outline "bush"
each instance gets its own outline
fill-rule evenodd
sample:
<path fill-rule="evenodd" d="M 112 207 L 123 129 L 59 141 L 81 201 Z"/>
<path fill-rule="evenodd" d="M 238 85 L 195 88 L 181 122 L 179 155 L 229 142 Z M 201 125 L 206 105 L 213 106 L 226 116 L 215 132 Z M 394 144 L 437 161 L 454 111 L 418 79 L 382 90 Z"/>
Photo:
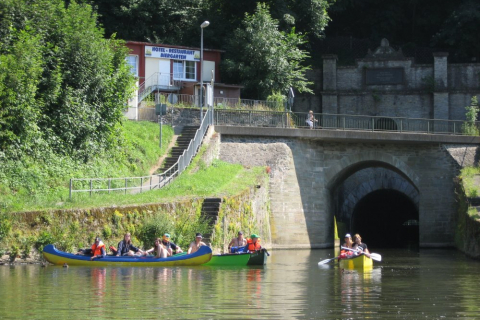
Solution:
<path fill-rule="evenodd" d="M 7 216 L 7 214 L 0 214 L 0 242 L 9 235 L 10 231 L 11 231 L 12 225 L 11 221 Z"/>
<path fill-rule="evenodd" d="M 53 235 L 46 231 L 43 231 L 38 237 L 34 243 L 35 248 L 36 248 L 41 252 L 43 252 L 43 249 L 46 245 L 55 243 L 55 238 Z"/>
<path fill-rule="evenodd" d="M 147 247 L 155 242 L 154 241 L 157 237 L 161 237 L 165 233 L 172 233 L 173 227 L 173 222 L 169 218 L 167 214 L 161 213 L 157 213 L 156 215 L 150 218 L 146 218 L 143 223 L 139 230 L 137 237 L 143 244 L 146 248 Z"/>

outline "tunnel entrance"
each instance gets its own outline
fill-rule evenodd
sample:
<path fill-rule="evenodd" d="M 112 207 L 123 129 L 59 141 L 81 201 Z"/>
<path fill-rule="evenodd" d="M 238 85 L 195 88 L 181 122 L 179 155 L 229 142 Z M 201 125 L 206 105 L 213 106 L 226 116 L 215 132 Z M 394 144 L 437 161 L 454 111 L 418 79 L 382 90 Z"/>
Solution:
<path fill-rule="evenodd" d="M 418 247 L 419 239 L 419 232 L 418 221 L 419 217 L 418 210 L 409 197 L 398 191 L 390 189 L 384 189 L 370 192 L 358 202 L 354 208 L 351 220 L 351 229 L 353 233 L 358 233 L 362 236 L 362 240 L 371 248 L 389 247 L 406 248 L 414 248 Z"/>

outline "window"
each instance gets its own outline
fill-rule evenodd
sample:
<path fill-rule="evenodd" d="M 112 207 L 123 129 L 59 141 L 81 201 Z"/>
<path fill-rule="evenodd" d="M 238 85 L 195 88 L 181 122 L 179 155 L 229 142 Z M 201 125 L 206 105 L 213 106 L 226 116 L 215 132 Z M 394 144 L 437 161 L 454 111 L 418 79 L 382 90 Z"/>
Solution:
<path fill-rule="evenodd" d="M 179 80 L 195 80 L 196 78 L 196 66 L 195 61 L 182 61 L 174 60 L 173 63 L 173 75 L 174 79 Z"/>
<path fill-rule="evenodd" d="M 131 55 L 127 57 L 126 56 L 126 60 L 128 64 L 129 64 L 131 68 L 131 72 L 137 77 L 138 77 L 137 58 L 137 56 L 133 56 Z"/>

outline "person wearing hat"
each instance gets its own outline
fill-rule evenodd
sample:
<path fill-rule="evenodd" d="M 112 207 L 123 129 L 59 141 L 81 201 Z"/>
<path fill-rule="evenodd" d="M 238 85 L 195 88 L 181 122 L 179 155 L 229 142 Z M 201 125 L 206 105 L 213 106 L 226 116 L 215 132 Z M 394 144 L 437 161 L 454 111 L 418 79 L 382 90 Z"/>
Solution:
<path fill-rule="evenodd" d="M 168 256 L 172 256 L 171 255 L 183 252 L 183 250 L 178 246 L 174 243 L 170 241 L 170 234 L 166 233 L 163 236 L 162 240 L 162 244 L 164 245 L 168 252 Z"/>
<path fill-rule="evenodd" d="M 237 237 L 232 239 L 228 246 L 229 253 L 231 251 L 232 247 L 235 248 L 245 247 L 247 244 L 247 240 L 245 239 L 242 231 L 238 231 L 238 235 Z M 233 251 L 232 253 L 234 253 Z"/>
<path fill-rule="evenodd" d="M 199 250 L 201 246 L 206 246 L 206 244 L 202 241 L 203 237 L 201 233 L 196 233 L 196 236 L 194 241 L 190 243 L 187 253 L 188 254 L 194 253 L 198 251 Z"/>
<path fill-rule="evenodd" d="M 253 252 L 258 251 L 262 249 L 262 245 L 261 247 L 259 236 L 255 234 L 252 234 L 248 240 L 247 238 L 247 251 L 249 252 Z"/>
<path fill-rule="evenodd" d="M 351 236 L 348 232 L 345 236 L 345 241 L 343 245 L 340 247 L 352 249 L 354 244 Z M 342 259 L 348 258 L 353 256 L 353 251 L 347 250 L 341 248 L 340 254 L 338 258 L 339 260 Z"/>

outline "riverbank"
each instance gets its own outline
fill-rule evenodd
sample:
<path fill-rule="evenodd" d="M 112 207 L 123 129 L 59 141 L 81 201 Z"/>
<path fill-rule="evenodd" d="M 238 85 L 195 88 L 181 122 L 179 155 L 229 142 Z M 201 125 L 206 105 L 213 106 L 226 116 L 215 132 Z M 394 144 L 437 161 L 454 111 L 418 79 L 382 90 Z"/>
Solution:
<path fill-rule="evenodd" d="M 152 219 L 156 219 L 155 224 L 164 227 L 157 229 L 158 236 L 166 231 L 172 235 L 172 240 L 185 249 L 192 240 L 196 232 L 212 233 L 210 241 L 215 252 L 224 252 L 231 238 L 241 229 L 247 234 L 254 233 L 262 235 L 262 244 L 268 247 L 271 242 L 270 236 L 268 186 L 269 177 L 264 167 L 246 168 L 237 164 L 231 164 L 216 160 L 215 156 L 219 143 L 219 138 L 211 131 L 205 144 L 185 172 L 170 185 L 161 189 L 135 195 L 97 195 L 87 203 L 99 203 L 104 205 L 82 206 L 66 209 L 45 209 L 26 212 L 4 213 L 0 215 L 0 264 L 40 263 L 42 259 L 40 252 L 46 244 L 53 243 L 61 250 L 74 253 L 79 248 L 89 247 L 94 237 L 98 234 L 106 244 L 116 246 L 126 232 L 132 233 L 134 243 L 145 248 L 150 245 L 141 234 L 146 224 L 152 224 Z M 222 200 L 216 221 L 206 229 L 201 212 L 203 201 L 209 197 L 220 197 Z"/>

